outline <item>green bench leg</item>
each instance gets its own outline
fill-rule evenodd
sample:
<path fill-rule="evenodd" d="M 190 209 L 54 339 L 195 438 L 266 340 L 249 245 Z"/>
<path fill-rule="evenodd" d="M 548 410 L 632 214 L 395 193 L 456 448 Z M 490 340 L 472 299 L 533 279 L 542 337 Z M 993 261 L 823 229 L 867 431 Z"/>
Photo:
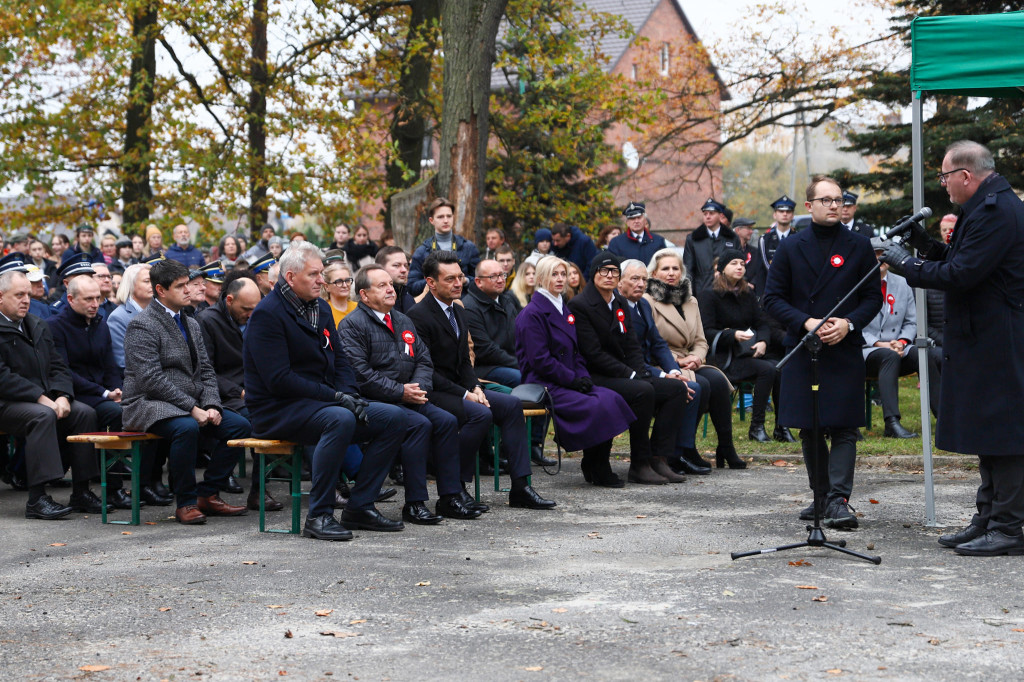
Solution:
<path fill-rule="evenodd" d="M 247 473 L 246 450 L 244 447 L 239 457 L 238 466 L 238 478 L 243 479 L 246 477 Z"/>
<path fill-rule="evenodd" d="M 101 520 L 103 524 L 126 525 L 140 525 L 141 468 L 141 457 L 140 448 L 143 441 L 133 441 L 131 450 L 100 450 L 101 462 Z M 108 471 L 116 462 L 128 462 L 131 473 L 131 496 L 132 504 L 130 521 L 118 520 L 108 520 L 107 504 L 108 496 Z"/>
<path fill-rule="evenodd" d="M 261 474 L 259 484 L 260 499 L 259 508 L 259 532 L 296 534 L 300 534 L 301 510 L 301 466 L 302 460 L 300 447 L 295 447 L 292 453 L 284 455 L 268 455 L 264 453 L 258 453 L 258 464 Z M 267 478 L 272 470 L 279 465 L 284 466 L 290 472 L 291 512 L 291 529 L 266 529 L 266 512 L 265 503 Z"/>

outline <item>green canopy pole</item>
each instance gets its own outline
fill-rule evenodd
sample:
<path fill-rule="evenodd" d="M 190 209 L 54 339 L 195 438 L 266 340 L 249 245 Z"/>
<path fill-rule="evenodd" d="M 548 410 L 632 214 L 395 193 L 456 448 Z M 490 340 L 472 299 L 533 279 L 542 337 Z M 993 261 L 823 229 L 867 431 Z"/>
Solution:
<path fill-rule="evenodd" d="M 927 307 L 926 290 L 918 288 L 916 292 L 916 311 L 918 332 L 916 342 L 919 366 L 921 423 L 921 430 L 923 449 L 923 466 L 925 479 L 926 527 L 937 527 L 935 512 L 932 448 L 931 419 L 929 400 L 930 393 L 929 386 L 930 380 L 928 358 L 930 340 L 927 337 Z M 923 118 L 922 105 L 923 93 L 915 90 L 912 94 L 912 183 L 914 212 L 920 211 L 923 206 L 924 189 L 923 184 Z"/>

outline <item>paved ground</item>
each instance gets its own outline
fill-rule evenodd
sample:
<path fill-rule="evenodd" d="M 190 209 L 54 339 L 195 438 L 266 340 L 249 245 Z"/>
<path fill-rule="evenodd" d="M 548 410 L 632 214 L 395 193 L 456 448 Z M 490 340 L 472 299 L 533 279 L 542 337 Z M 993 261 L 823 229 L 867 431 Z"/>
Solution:
<path fill-rule="evenodd" d="M 881 555 L 880 567 L 825 550 L 802 550 L 730 561 L 729 552 L 801 541 L 808 535 L 795 515 L 808 501 L 803 467 L 756 466 L 744 471 L 721 471 L 674 486 L 601 490 L 584 484 L 574 461 L 558 477 L 534 476 L 538 488 L 560 502 L 552 513 L 510 510 L 493 491 L 486 496 L 496 508 L 482 520 L 388 534 L 361 533 L 352 543 L 330 543 L 256 532 L 256 516 L 213 520 L 205 527 L 185 528 L 169 520 L 166 509 L 144 509 L 142 527 L 106 526 L 79 514 L 58 523 L 23 519 L 24 492 L 1 491 L 0 661 L 5 679 L 183 680 L 308 679 L 426 680 L 465 677 L 484 680 L 605 679 L 754 680 L 774 679 L 1019 680 L 1024 666 L 1024 559 L 959 557 L 934 542 L 940 530 L 923 527 L 923 477 L 906 471 L 860 470 L 853 505 L 864 515 L 858 532 L 829 532 L 830 539 L 847 539 L 851 548 Z M 977 473 L 947 470 L 936 473 L 938 519 L 956 527 L 968 520 Z M 395 517 L 401 506 L 392 501 L 380 507 Z M 82 666 L 110 667 L 86 673 Z"/>

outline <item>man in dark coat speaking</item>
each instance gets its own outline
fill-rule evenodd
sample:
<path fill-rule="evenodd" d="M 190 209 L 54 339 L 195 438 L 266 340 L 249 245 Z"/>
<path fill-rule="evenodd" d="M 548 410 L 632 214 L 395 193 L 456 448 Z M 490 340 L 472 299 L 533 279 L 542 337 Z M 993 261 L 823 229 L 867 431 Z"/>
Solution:
<path fill-rule="evenodd" d="M 821 433 L 815 448 L 812 427 L 813 400 L 811 358 L 808 350 L 802 348 L 782 370 L 779 422 L 798 428 L 811 488 L 817 505 L 824 504 L 822 517 L 829 528 L 855 529 L 859 523 L 847 504 L 853 487 L 857 431 L 864 423 L 864 412 L 860 397 L 865 379 L 861 331 L 882 307 L 882 296 L 877 278 L 868 278 L 839 310 L 816 333 L 824 344 L 820 352 L 820 385 L 819 396 Z M 814 176 L 806 191 L 805 206 L 812 216 L 812 226 L 782 241 L 773 257 L 762 302 L 766 311 L 785 327 L 787 353 L 877 264 L 868 238 L 842 228 L 838 213 L 843 200 L 841 187 L 832 177 Z M 827 479 L 819 485 L 818 466 L 826 467 Z M 801 519 L 813 518 L 814 510 L 812 506 L 801 513 Z M 825 428 L 831 433 L 831 453 L 825 441 Z"/>
<path fill-rule="evenodd" d="M 968 527 L 957 533 L 941 536 L 939 542 L 960 554 L 979 556 L 1024 554 L 1024 424 L 1016 409 L 1024 389 L 1024 358 L 1018 341 L 1024 337 L 1024 206 L 1006 179 L 994 171 L 994 158 L 984 146 L 970 141 L 956 141 L 947 149 L 938 178 L 950 197 L 962 209 L 948 245 L 929 239 L 921 226 L 914 226 L 910 242 L 926 260 L 912 257 L 903 247 L 890 242 L 881 258 L 913 286 L 944 290 L 945 317 L 942 368 L 936 445 L 945 450 L 978 455 L 981 481 L 977 496 L 977 512 Z"/>

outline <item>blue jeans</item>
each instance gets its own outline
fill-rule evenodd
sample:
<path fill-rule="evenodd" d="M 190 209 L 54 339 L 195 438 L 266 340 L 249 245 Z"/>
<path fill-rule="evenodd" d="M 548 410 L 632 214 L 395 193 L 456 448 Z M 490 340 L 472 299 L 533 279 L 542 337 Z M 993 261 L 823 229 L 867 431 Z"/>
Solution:
<path fill-rule="evenodd" d="M 168 459 L 169 479 L 175 494 L 177 507 L 195 505 L 198 497 L 209 497 L 217 495 L 235 466 L 241 453 L 241 449 L 226 447 L 227 440 L 249 437 L 251 433 L 251 427 L 248 421 L 235 412 L 224 409 L 220 425 L 209 423 L 203 427 L 191 416 L 174 417 L 158 421 L 147 430 L 161 437 L 169 444 Z M 204 481 L 197 484 L 195 470 L 200 434 L 216 439 L 217 443 L 205 472 Z"/>
<path fill-rule="evenodd" d="M 513 388 L 523 383 L 522 382 L 520 369 L 505 367 L 496 367 L 482 378 Z"/>

